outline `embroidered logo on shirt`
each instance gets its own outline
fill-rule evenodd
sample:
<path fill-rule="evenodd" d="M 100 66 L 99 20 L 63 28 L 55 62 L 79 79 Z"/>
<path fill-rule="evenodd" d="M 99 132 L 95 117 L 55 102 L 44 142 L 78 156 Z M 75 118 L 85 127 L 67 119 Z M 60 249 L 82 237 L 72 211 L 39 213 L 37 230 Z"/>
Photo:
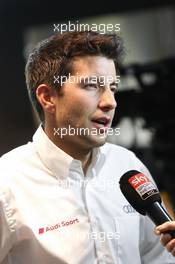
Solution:
<path fill-rule="evenodd" d="M 136 210 L 130 205 L 128 204 L 123 206 L 123 211 L 128 214 L 131 213 L 136 213 Z"/>
<path fill-rule="evenodd" d="M 76 218 L 71 220 L 65 221 L 61 221 L 61 222 L 54 225 L 50 225 L 46 227 L 39 228 L 38 230 L 38 234 L 40 235 L 46 232 L 55 230 L 61 228 L 66 227 L 77 224 L 78 222 L 79 224 L 79 220 Z"/>

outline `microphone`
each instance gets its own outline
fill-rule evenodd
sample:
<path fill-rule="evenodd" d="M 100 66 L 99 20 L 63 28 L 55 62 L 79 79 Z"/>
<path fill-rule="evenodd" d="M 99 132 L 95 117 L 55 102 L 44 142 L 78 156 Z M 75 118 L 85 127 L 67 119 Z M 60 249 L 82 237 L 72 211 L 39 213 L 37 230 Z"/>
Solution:
<path fill-rule="evenodd" d="M 143 215 L 148 215 L 149 218 L 154 222 L 156 226 L 162 224 L 167 221 L 172 221 L 172 219 L 167 212 L 163 207 L 161 204 L 161 199 L 160 194 L 157 188 L 153 182 L 147 177 L 142 173 L 136 170 L 131 170 L 127 172 L 120 178 L 119 185 L 120 183 L 120 188 L 123 194 L 128 201 L 136 211 Z M 170 231 L 168 233 L 173 237 L 171 238 L 175 238 L 175 231 Z"/>

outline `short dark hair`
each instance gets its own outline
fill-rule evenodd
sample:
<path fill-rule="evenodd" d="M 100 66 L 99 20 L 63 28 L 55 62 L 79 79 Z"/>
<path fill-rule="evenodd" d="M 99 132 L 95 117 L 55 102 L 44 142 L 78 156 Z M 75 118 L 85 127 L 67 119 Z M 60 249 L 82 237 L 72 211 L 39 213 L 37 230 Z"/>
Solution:
<path fill-rule="evenodd" d="M 89 31 L 75 31 L 73 32 L 67 32 L 63 34 L 58 34 L 54 35 L 38 44 L 29 55 L 25 70 L 26 82 L 29 95 L 31 101 L 39 115 L 41 121 L 44 121 L 44 113 L 42 107 L 38 101 L 36 95 L 36 90 L 39 85 L 43 83 L 47 84 L 56 89 L 58 89 L 60 85 L 57 83 L 55 86 L 54 81 L 54 76 L 67 76 L 72 70 L 71 66 L 74 58 L 78 56 L 94 55 L 101 55 L 114 60 L 114 62 L 117 69 L 123 53 L 123 41 L 118 35 L 114 34 L 101 34 L 97 32 Z"/>

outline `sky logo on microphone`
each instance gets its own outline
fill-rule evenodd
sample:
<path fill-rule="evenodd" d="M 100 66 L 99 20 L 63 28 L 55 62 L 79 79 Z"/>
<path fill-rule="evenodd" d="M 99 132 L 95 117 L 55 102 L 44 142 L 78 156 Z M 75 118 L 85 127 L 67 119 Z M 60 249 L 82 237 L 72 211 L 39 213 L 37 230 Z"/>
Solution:
<path fill-rule="evenodd" d="M 149 197 L 154 194 L 158 193 L 158 191 L 155 185 L 150 181 L 148 177 L 147 177 L 143 174 L 142 173 L 138 173 L 133 176 L 128 180 L 129 182 L 135 190 L 136 190 L 143 200 L 147 199 Z"/>
<path fill-rule="evenodd" d="M 134 187 L 135 190 L 137 188 L 144 183 L 149 182 L 151 181 L 144 175 L 145 174 L 139 173 L 133 176 L 129 179 L 130 184 Z"/>

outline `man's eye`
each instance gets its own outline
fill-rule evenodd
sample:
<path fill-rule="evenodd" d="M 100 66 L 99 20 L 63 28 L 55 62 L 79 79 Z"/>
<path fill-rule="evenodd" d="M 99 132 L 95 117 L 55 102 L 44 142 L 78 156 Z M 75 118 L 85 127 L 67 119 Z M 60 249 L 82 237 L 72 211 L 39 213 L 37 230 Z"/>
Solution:
<path fill-rule="evenodd" d="M 113 93 L 117 93 L 118 90 L 116 86 L 111 86 L 110 88 Z"/>
<path fill-rule="evenodd" d="M 84 88 L 88 89 L 89 87 L 90 89 L 93 88 L 97 89 L 98 87 L 97 83 L 86 83 L 88 84 L 84 84 Z"/>

